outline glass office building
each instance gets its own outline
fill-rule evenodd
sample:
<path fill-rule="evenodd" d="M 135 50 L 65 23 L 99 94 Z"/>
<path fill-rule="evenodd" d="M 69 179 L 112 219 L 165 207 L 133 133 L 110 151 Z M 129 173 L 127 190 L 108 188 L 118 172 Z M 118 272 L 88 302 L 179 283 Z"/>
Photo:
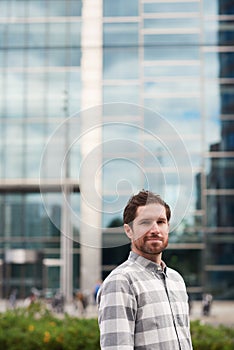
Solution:
<path fill-rule="evenodd" d="M 178 1 L 140 0 L 84 0 L 2 0 L 0 4 L 0 62 L 1 72 L 0 117 L 0 297 L 7 297 L 13 289 L 17 289 L 19 298 L 27 296 L 33 286 L 41 290 L 62 288 L 68 299 L 76 289 L 91 290 L 97 279 L 106 277 L 110 271 L 128 257 L 129 245 L 122 228 L 122 210 L 130 195 L 143 188 L 159 193 L 171 205 L 173 216 L 168 249 L 164 253 L 165 262 L 183 274 L 189 291 L 195 298 L 205 291 L 212 292 L 216 298 L 234 299 L 234 40 L 234 6 L 231 0 L 182 0 Z"/>

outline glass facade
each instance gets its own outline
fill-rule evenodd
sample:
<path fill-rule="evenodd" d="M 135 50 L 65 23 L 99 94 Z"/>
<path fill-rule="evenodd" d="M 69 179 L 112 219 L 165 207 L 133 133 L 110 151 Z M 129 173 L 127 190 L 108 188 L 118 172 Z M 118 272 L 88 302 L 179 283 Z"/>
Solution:
<path fill-rule="evenodd" d="M 188 286 L 188 291 L 196 298 L 204 291 L 208 291 L 218 298 L 234 298 L 234 179 L 234 64 L 234 29 L 233 24 L 234 6 L 231 0 L 201 0 L 173 1 L 145 0 L 103 0 L 97 5 L 102 7 L 102 42 L 87 44 L 86 48 L 94 59 L 101 54 L 102 64 L 98 69 L 102 79 L 99 88 L 102 99 L 102 136 L 101 189 L 102 208 L 100 215 L 102 230 L 102 279 L 125 258 L 130 247 L 122 229 L 122 210 L 130 194 L 144 188 L 157 192 L 172 206 L 173 217 L 169 248 L 163 253 L 168 264 L 182 273 Z M 80 0 L 2 0 L 0 6 L 0 72 L 1 76 L 0 95 L 0 273 L 0 296 L 7 297 L 13 288 L 18 288 L 20 297 L 26 297 L 32 287 L 40 289 L 59 288 L 61 283 L 60 275 L 63 246 L 60 229 L 64 214 L 58 173 L 52 171 L 69 139 L 70 135 L 60 135 L 53 143 L 48 160 L 40 174 L 42 155 L 50 137 L 69 117 L 81 111 L 84 101 L 84 90 L 88 92 L 92 104 L 93 89 L 86 83 L 83 33 L 88 20 L 84 12 L 84 3 Z M 82 190 L 80 171 L 83 162 L 79 140 L 70 146 L 66 177 L 72 187 L 70 195 L 72 209 L 79 213 Z M 82 287 L 81 278 L 82 262 L 79 240 L 80 226 L 74 225 L 71 232 L 76 238 L 72 244 L 72 286 L 74 290 Z M 40 192 L 39 176 L 46 200 L 45 209 Z M 90 183 L 94 182 L 92 174 L 87 173 Z M 94 77 L 96 72 L 87 72 Z"/>

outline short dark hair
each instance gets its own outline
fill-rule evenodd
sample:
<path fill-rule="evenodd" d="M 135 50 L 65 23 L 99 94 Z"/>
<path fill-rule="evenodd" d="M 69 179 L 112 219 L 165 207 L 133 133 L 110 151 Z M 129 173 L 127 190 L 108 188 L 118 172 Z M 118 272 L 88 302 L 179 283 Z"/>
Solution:
<path fill-rule="evenodd" d="M 168 223 L 171 217 L 171 211 L 169 205 L 158 195 L 153 193 L 153 192 L 146 190 L 141 190 L 138 194 L 131 196 L 124 210 L 123 215 L 123 220 L 124 224 L 131 224 L 135 218 L 136 217 L 136 213 L 139 206 L 145 206 L 149 204 L 159 204 L 165 207 L 167 219 Z"/>

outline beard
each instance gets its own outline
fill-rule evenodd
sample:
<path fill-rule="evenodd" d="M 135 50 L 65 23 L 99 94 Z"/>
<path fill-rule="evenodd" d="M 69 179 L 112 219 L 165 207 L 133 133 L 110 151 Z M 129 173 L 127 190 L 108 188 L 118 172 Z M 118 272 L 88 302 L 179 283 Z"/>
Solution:
<path fill-rule="evenodd" d="M 151 238 L 146 238 L 142 239 L 142 238 L 136 240 L 132 242 L 132 245 L 135 246 L 136 249 L 144 254 L 151 255 L 158 255 L 162 253 L 166 248 L 168 245 L 168 237 L 162 239 L 157 237 L 149 237 Z M 152 239 L 155 238 L 155 241 Z"/>

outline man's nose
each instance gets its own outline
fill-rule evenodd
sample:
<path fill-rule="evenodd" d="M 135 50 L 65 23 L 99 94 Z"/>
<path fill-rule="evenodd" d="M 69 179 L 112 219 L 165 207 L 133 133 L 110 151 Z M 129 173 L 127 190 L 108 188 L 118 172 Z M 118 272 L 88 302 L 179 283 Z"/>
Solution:
<path fill-rule="evenodd" d="M 152 224 L 150 231 L 153 232 L 159 232 L 159 226 L 157 222 L 155 221 L 153 221 Z"/>

